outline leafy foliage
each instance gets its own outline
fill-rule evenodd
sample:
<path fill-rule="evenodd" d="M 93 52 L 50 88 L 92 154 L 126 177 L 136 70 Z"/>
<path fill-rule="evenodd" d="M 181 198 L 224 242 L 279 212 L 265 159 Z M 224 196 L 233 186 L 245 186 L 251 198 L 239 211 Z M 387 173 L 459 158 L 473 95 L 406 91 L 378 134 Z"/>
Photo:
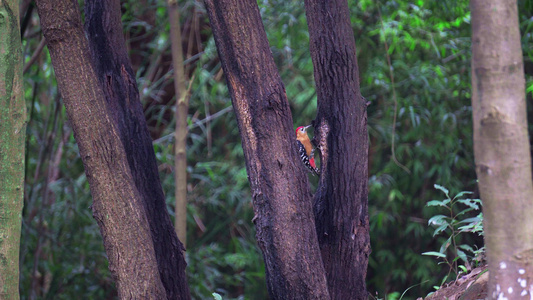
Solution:
<path fill-rule="evenodd" d="M 452 198 L 447 189 L 439 185 L 434 185 L 435 188 L 441 191 L 445 194 L 446 198 L 442 200 L 432 200 L 425 204 L 429 207 L 442 207 L 447 211 L 448 215 L 435 215 L 429 219 L 428 225 L 436 227 L 434 231 L 433 236 L 445 234 L 448 236 L 443 243 L 438 252 L 432 251 L 421 253 L 424 255 L 433 256 L 443 260 L 449 268 L 448 274 L 444 278 L 441 285 L 448 279 L 451 272 L 453 271 L 456 279 L 461 273 L 467 273 L 472 267 L 472 263 L 476 264 L 481 260 L 485 250 L 484 247 L 475 250 L 468 244 L 457 244 L 459 237 L 466 233 L 476 233 L 483 237 L 483 215 L 481 211 L 475 217 L 469 217 L 469 212 L 481 210 L 481 199 L 461 199 L 466 195 L 472 194 L 472 192 L 462 191 Z M 448 259 L 448 252 L 451 252 L 451 260 Z M 459 260 L 463 261 L 463 265 L 459 265 Z M 461 203 L 464 209 L 458 208 Z"/>
<path fill-rule="evenodd" d="M 468 3 L 458 2 L 456 6 L 442 11 L 441 2 L 387 2 L 378 7 L 375 3 L 366 1 L 353 8 L 352 19 L 361 38 L 358 43 L 362 93 L 373 103 L 369 106 L 370 159 L 369 204 L 373 254 L 370 261 L 369 276 L 370 289 L 388 293 L 416 283 L 423 283 L 408 291 L 406 297 L 415 297 L 427 290 L 438 270 L 429 259 L 418 254 L 430 250 L 432 245 L 431 234 L 424 225 L 429 215 L 423 209 L 426 199 L 435 197 L 430 187 L 436 182 L 444 183 L 455 191 L 474 188 L 474 173 L 471 137 L 470 79 L 468 69 L 470 50 Z M 411 173 L 406 173 L 391 158 L 392 137 L 395 141 L 395 156 Z M 389 54 L 395 82 L 390 77 L 387 56 Z M 391 137 L 392 125 L 396 127 L 395 136 Z M 398 111 L 394 111 L 394 101 L 397 101 Z M 396 125 L 391 123 L 397 113 Z M 398 98 L 393 99 L 393 88 Z M 388 52 L 384 50 L 387 42 Z"/>

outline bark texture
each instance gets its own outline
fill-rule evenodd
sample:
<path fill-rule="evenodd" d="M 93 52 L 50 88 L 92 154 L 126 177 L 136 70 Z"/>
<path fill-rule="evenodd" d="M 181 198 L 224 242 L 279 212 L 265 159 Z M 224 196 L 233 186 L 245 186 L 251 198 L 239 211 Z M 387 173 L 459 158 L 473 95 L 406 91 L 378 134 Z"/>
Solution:
<path fill-rule="evenodd" d="M 26 121 L 26 108 L 23 96 L 22 62 L 22 49 L 19 26 L 19 1 L 10 0 L 8 1 L 0 1 L 0 299 L 19 299 L 19 256 L 21 229 L 24 185 L 24 164 Z"/>
<path fill-rule="evenodd" d="M 170 28 L 173 69 L 175 94 L 176 96 L 176 118 L 175 141 L 175 226 L 179 238 L 186 246 L 186 240 L 187 196 L 187 174 L 186 170 L 187 166 L 186 147 L 187 134 L 188 97 L 186 90 L 186 81 L 183 60 L 183 55 L 179 9 L 177 0 L 168 0 L 168 4 Z"/>
<path fill-rule="evenodd" d="M 253 199 L 258 244 L 262 251 L 266 266 L 267 284 L 270 295 L 273 299 L 325 299 L 329 298 L 313 220 L 311 199 L 308 187 L 307 174 L 299 160 L 291 114 L 284 87 L 277 72 L 264 30 L 256 0 L 205 0 L 206 6 L 238 122 Z"/>
<path fill-rule="evenodd" d="M 533 217 L 533 189 L 531 171 L 531 161 L 527 125 L 524 71 L 518 21 L 517 4 L 515 0 L 471 0 L 472 22 L 472 98 L 474 133 L 474 150 L 479 187 L 483 204 L 485 239 L 489 269 L 489 299 L 530 299 L 533 295 Z"/>
<path fill-rule="evenodd" d="M 135 110 L 130 106 L 133 101 L 131 85 L 124 87 L 122 101 L 117 103 L 110 102 L 103 89 L 91 60 L 89 46 L 82 25 L 77 1 L 63 0 L 59 1 L 43 0 L 37 2 L 42 29 L 47 42 L 58 83 L 82 158 L 93 198 L 93 214 L 100 227 L 113 276 L 116 282 L 120 299 L 163 299 L 168 297 L 158 266 L 158 255 L 153 242 L 159 235 L 165 236 L 148 221 L 154 218 L 150 209 L 161 209 L 156 202 L 148 205 L 144 197 L 149 184 L 154 182 L 140 182 L 138 177 L 147 176 L 137 172 L 140 166 L 134 166 L 138 158 L 128 156 L 132 141 L 125 141 L 125 130 L 131 130 L 136 138 L 143 135 L 142 125 L 136 124 L 117 107 L 126 110 Z M 121 65 L 119 69 L 122 80 L 134 81 L 126 65 Z M 118 92 L 113 87 L 114 76 L 106 76 L 108 93 Z M 116 21 L 110 15 L 102 16 L 107 23 Z M 165 241 L 160 237 L 158 242 Z"/>
<path fill-rule="evenodd" d="M 316 132 L 315 141 L 318 147 L 321 160 L 321 175 L 314 202 L 315 222 L 323 261 L 326 272 L 331 299 L 367 299 L 365 281 L 370 249 L 368 210 L 368 143 L 366 105 L 360 93 L 359 78 L 354 35 L 350 25 L 349 9 L 346 0 L 321 1 L 317 0 L 305 0 L 305 6 L 310 38 L 310 51 L 313 62 L 318 102 L 317 119 L 313 122 Z"/>
<path fill-rule="evenodd" d="M 99 82 L 103 89 L 110 114 L 118 127 L 120 138 L 126 154 L 128 165 L 136 187 L 140 194 L 142 203 L 147 214 L 151 236 L 161 280 L 165 288 L 168 299 L 186 299 L 190 298 L 185 272 L 186 263 L 183 256 L 184 247 L 178 239 L 167 211 L 166 203 L 159 176 L 157 164 L 153 147 L 146 123 L 134 74 L 128 56 L 122 30 L 120 0 L 86 0 L 85 5 L 86 20 L 85 25 L 93 62 Z"/>

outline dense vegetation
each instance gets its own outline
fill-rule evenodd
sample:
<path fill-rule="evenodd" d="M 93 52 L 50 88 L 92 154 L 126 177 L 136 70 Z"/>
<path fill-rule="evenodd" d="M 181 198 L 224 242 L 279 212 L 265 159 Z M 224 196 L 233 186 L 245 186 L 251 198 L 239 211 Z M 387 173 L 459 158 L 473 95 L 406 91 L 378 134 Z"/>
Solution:
<path fill-rule="evenodd" d="M 470 95 L 470 16 L 468 1 L 381 1 L 360 0 L 350 3 L 361 77 L 361 91 L 368 101 L 369 148 L 369 199 L 372 251 L 369 263 L 368 290 L 376 297 L 393 299 L 411 286 L 404 299 L 426 296 L 449 270 L 437 264 L 436 260 L 420 253 L 437 250 L 443 241 L 432 237 L 434 230 L 426 223 L 438 210 L 424 206 L 430 200 L 443 198 L 433 184 L 445 185 L 453 195 L 465 190 L 476 192 L 472 139 Z M 262 256 L 255 243 L 251 199 L 237 126 L 202 1 L 182 1 L 182 23 L 187 73 L 192 79 L 189 115 L 188 164 L 188 247 L 187 252 L 189 284 L 194 298 L 207 300 L 214 291 L 228 298 L 267 299 Z M 56 85 L 48 53 L 46 48 L 25 73 L 25 92 L 30 118 L 28 126 L 26 186 L 21 253 L 21 298 L 68 299 L 76 297 L 103 299 L 113 298 L 115 293 L 99 231 L 90 211 L 91 198 L 75 142 Z M 123 25 L 154 143 L 169 212 L 173 214 L 174 196 L 173 153 L 174 106 L 168 21 L 165 0 L 126 1 L 123 5 Z M 300 1 L 260 1 L 260 8 L 273 53 L 290 99 L 295 125 L 308 125 L 315 115 L 316 100 L 304 7 Z M 521 0 L 519 6 L 529 103 L 533 93 L 533 1 Z M 27 64 L 38 47 L 41 37 L 38 19 L 34 10 L 24 31 L 23 48 Z M 474 235 L 462 241 L 476 247 L 482 247 L 482 239 Z"/>

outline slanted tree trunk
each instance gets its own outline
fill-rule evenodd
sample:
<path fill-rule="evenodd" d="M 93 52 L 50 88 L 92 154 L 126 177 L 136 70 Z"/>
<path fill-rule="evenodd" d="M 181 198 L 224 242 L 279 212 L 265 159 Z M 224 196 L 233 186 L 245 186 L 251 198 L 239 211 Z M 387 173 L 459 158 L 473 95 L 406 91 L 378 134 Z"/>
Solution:
<path fill-rule="evenodd" d="M 328 299 L 329 295 L 314 225 L 311 201 L 306 171 L 299 160 L 291 114 L 283 84 L 276 69 L 263 26 L 256 0 L 205 0 L 206 6 L 240 130 L 248 175 L 251 187 L 255 216 L 254 220 L 257 230 L 257 240 L 265 260 L 268 290 L 272 299 Z"/>
<path fill-rule="evenodd" d="M 480 193 L 483 204 L 485 239 L 489 269 L 489 299 L 530 299 L 533 295 L 533 204 L 533 189 L 531 171 L 531 162 L 527 126 L 524 72 L 516 0 L 471 0 L 472 22 L 472 98 L 474 133 L 474 150 Z"/>
<path fill-rule="evenodd" d="M 183 60 L 183 55 L 179 9 L 177 0 L 167 0 L 168 5 L 170 28 L 170 34 L 174 75 L 174 83 L 176 99 L 176 118 L 175 141 L 175 229 L 180 240 L 186 245 L 187 192 L 187 174 L 186 170 L 187 166 L 186 145 L 188 128 L 187 128 L 188 102 L 188 95 L 186 91 L 186 81 Z"/>
<path fill-rule="evenodd" d="M 358 69 L 354 36 L 350 24 L 349 10 L 346 0 L 321 1 L 317 0 L 306 0 L 305 4 L 310 38 L 310 51 L 313 62 L 318 102 L 318 111 L 317 118 L 314 122 L 316 133 L 315 137 L 320 155 L 322 173 L 314 202 L 315 222 L 330 293 L 332 299 L 367 299 L 365 280 L 370 249 L 368 207 L 368 143 L 366 105 L 360 93 Z"/>
<path fill-rule="evenodd" d="M 19 299 L 19 256 L 23 200 L 24 184 L 24 164 L 26 121 L 26 108 L 23 96 L 22 63 L 22 50 L 19 27 L 19 1 L 9 0 L 0 2 L 0 299 Z"/>
<path fill-rule="evenodd" d="M 124 43 L 122 39 L 118 3 L 88 3 L 86 14 L 92 31 L 88 35 L 100 46 L 107 51 L 105 57 L 98 57 L 97 63 L 92 63 L 90 49 L 82 25 L 77 2 L 66 0 L 39 0 L 37 4 L 42 29 L 47 42 L 58 83 L 82 158 L 93 198 L 93 214 L 100 227 L 112 274 L 116 282 L 119 298 L 150 299 L 188 299 L 188 290 L 180 287 L 183 283 L 182 253 L 168 216 L 157 175 L 153 151 L 150 144 L 138 99 L 135 81 L 124 50 Z M 98 11 L 102 18 L 95 16 L 97 9 L 103 7 L 108 9 Z M 180 288 L 168 285 L 179 284 Z M 177 289 L 181 289 L 182 294 L 177 294 Z"/>
<path fill-rule="evenodd" d="M 85 25 L 93 60 L 93 64 L 96 68 L 98 78 L 121 135 L 121 140 L 126 152 L 129 168 L 133 176 L 135 184 L 141 195 L 143 204 L 146 211 L 162 283 L 165 287 L 168 299 L 189 299 L 189 293 L 185 271 L 186 263 L 183 256 L 184 247 L 177 237 L 166 207 L 165 197 L 160 181 L 156 159 L 140 100 L 135 77 L 128 57 L 121 19 L 120 0 L 86 0 L 85 5 L 86 20 Z"/>

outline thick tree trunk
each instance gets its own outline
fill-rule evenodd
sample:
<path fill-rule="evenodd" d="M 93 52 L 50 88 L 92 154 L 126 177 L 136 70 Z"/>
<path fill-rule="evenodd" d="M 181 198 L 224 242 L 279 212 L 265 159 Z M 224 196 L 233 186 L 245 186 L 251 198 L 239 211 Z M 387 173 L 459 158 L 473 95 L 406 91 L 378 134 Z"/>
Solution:
<path fill-rule="evenodd" d="M 85 5 L 86 20 L 85 25 L 94 64 L 107 101 L 117 124 L 136 186 L 141 194 L 143 203 L 147 213 L 161 279 L 166 290 L 168 299 L 189 299 L 189 291 L 185 274 L 186 263 L 183 257 L 184 247 L 177 238 L 166 208 L 165 198 L 159 177 L 154 151 L 144 116 L 134 75 L 129 61 L 122 29 L 120 9 L 120 1 L 110 0 L 86 0 Z"/>
<path fill-rule="evenodd" d="M 272 299 L 329 299 L 326 280 L 315 231 L 307 175 L 298 157 L 290 109 L 286 97 L 285 90 L 275 66 L 264 30 L 256 0 L 205 0 L 206 5 L 222 65 L 226 78 L 240 130 L 248 175 L 252 191 L 258 244 L 262 251 L 266 265 L 267 285 Z"/>
<path fill-rule="evenodd" d="M 170 28 L 172 56 L 174 74 L 174 83 L 176 99 L 176 118 L 175 141 L 175 226 L 179 239 L 186 245 L 187 192 L 187 174 L 186 170 L 187 166 L 186 146 L 188 127 L 187 121 L 188 109 L 188 96 L 186 90 L 186 83 L 183 56 L 179 9 L 177 0 L 167 0 L 168 4 Z"/>
<path fill-rule="evenodd" d="M 354 36 L 350 24 L 349 10 L 346 0 L 319 1 L 315 0 L 305 0 L 306 12 L 309 28 L 311 57 L 313 61 L 318 101 L 318 115 L 314 123 L 316 131 L 316 139 L 321 159 L 321 167 L 322 173 L 315 198 L 315 222 L 330 293 L 332 299 L 367 299 L 365 280 L 370 248 L 368 210 L 368 144 L 366 106 L 359 89 L 359 79 Z"/>
<path fill-rule="evenodd" d="M 0 299 L 19 299 L 19 256 L 23 200 L 24 184 L 24 164 L 26 121 L 26 108 L 23 96 L 22 62 L 22 48 L 19 27 L 19 2 L 12 0 L 0 1 Z"/>
<path fill-rule="evenodd" d="M 129 168 L 141 197 L 149 222 L 152 241 L 162 282 L 165 288 L 168 299 L 189 299 L 189 292 L 185 272 L 186 264 L 183 255 L 184 248 L 178 239 L 168 213 L 159 175 L 151 138 L 149 134 L 140 100 L 135 77 L 130 64 L 122 31 L 120 1 L 116 0 L 87 0 L 85 5 L 86 21 L 85 25 L 96 73 L 105 95 L 108 106 L 120 133 L 120 137 L 126 153 Z"/>
<path fill-rule="evenodd" d="M 80 152 L 93 197 L 93 214 L 100 227 L 109 261 L 111 271 L 115 279 L 120 298 L 151 299 L 163 299 L 168 297 L 165 287 L 168 283 L 161 277 L 157 259 L 169 255 L 180 255 L 179 252 L 160 254 L 157 243 L 168 243 L 168 233 L 175 234 L 167 215 L 168 228 L 150 222 L 159 217 L 166 217 L 157 211 L 166 209 L 163 202 L 148 197 L 157 194 L 158 182 L 148 182 L 153 178 L 140 171 L 146 166 L 153 166 L 153 162 L 146 162 L 138 158 L 144 154 L 143 159 L 149 161 L 151 152 L 146 145 L 146 135 L 141 116 L 135 107 L 135 96 L 134 79 L 126 62 L 122 61 L 124 53 L 114 59 L 121 63 L 118 67 L 115 60 L 105 61 L 115 67 L 114 74 L 106 73 L 105 77 L 107 93 L 118 93 L 119 102 L 110 101 L 105 95 L 91 60 L 89 47 L 82 25 L 77 1 L 65 0 L 58 1 L 44 0 L 37 2 L 41 25 L 49 49 L 59 88 L 61 92 Z M 110 11 L 105 11 L 105 21 L 117 22 Z M 116 90 L 115 81 L 122 82 L 128 82 L 120 92 Z M 170 268 L 174 265 L 161 265 L 160 268 Z M 141 140 L 139 144 L 133 144 L 135 139 Z M 138 146 L 142 149 L 131 149 Z M 129 110 L 133 112 L 123 113 Z"/>
<path fill-rule="evenodd" d="M 474 133 L 474 151 L 484 216 L 485 241 L 489 266 L 489 299 L 530 299 L 533 295 L 533 221 L 533 189 L 531 171 L 531 161 L 527 125 L 524 72 L 516 0 L 471 0 L 472 22 L 472 98 Z"/>

